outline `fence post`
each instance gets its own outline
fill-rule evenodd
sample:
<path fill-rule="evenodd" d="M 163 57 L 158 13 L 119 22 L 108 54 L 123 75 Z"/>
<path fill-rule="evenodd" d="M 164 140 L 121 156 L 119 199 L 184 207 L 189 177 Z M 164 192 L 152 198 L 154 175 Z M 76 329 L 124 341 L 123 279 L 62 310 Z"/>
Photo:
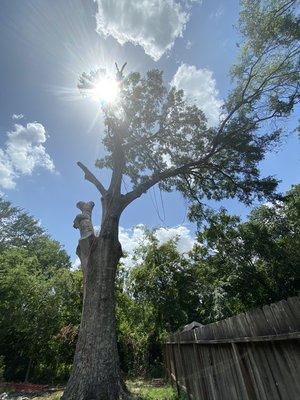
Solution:
<path fill-rule="evenodd" d="M 179 397 L 180 395 L 180 388 L 178 384 L 178 375 L 176 363 L 176 359 L 174 353 L 173 347 L 173 343 L 168 345 L 172 348 L 171 349 L 172 355 L 175 373 L 175 378 L 176 390 Z M 172 380 L 172 377 L 171 378 Z"/>
<path fill-rule="evenodd" d="M 247 389 L 244 378 L 242 369 L 240 363 L 239 356 L 239 352 L 235 343 L 233 341 L 231 344 L 233 352 L 234 358 L 234 360 L 238 374 L 241 385 L 243 395 L 243 399 L 248 400 L 249 400 L 248 392 Z"/>
<path fill-rule="evenodd" d="M 188 378 L 186 369 L 184 364 L 184 360 L 182 355 L 180 343 L 180 337 L 178 341 L 178 346 L 181 362 L 181 364 L 183 372 L 183 376 L 185 384 L 186 392 L 188 399 L 189 400 L 191 400 L 190 393 L 190 389 L 188 385 Z"/>

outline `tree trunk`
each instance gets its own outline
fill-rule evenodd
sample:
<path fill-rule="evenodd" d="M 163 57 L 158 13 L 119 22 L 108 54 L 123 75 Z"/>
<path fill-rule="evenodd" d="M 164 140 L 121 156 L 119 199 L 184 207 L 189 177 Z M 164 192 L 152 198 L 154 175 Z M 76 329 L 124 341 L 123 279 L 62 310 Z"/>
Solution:
<path fill-rule="evenodd" d="M 129 394 L 123 381 L 119 363 L 119 359 L 117 347 L 115 311 L 115 281 L 117 266 L 123 251 L 118 239 L 118 228 L 120 212 L 116 215 L 111 210 L 105 211 L 102 220 L 101 230 L 98 237 L 93 235 L 87 239 L 80 239 L 84 241 L 89 240 L 89 253 L 81 257 L 82 260 L 88 260 L 84 268 L 84 279 L 85 283 L 83 307 L 79 335 L 74 360 L 73 370 L 61 400 L 115 400 L 128 398 Z"/>

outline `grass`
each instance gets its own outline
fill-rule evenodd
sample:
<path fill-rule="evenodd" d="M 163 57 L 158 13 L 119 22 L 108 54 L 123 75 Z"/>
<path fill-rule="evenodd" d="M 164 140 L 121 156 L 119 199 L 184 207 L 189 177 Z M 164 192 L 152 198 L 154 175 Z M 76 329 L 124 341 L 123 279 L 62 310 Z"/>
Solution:
<path fill-rule="evenodd" d="M 157 385 L 152 381 L 138 380 L 133 380 L 127 382 L 128 389 L 134 394 L 140 396 L 144 400 L 179 400 L 178 396 L 170 385 L 164 383 Z"/>
<path fill-rule="evenodd" d="M 60 392 L 56 392 L 52 394 L 46 396 L 36 397 L 32 398 L 32 400 L 59 400 L 61 397 L 63 393 L 62 391 L 58 391 Z"/>
<path fill-rule="evenodd" d="M 140 396 L 144 400 L 185 400 L 184 396 L 179 398 L 171 386 L 162 382 L 152 381 L 147 381 L 140 379 L 127 381 L 128 390 L 135 395 Z M 57 392 L 48 396 L 36 397 L 35 396 L 34 400 L 59 400 L 63 392 Z"/>

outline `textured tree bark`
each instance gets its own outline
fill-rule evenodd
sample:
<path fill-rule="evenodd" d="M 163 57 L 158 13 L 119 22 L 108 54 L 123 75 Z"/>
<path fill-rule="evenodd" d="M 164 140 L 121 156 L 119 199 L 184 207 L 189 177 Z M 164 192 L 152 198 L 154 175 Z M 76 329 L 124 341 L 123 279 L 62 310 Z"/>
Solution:
<path fill-rule="evenodd" d="M 109 400 L 126 399 L 130 397 L 123 380 L 119 362 L 117 347 L 115 312 L 115 281 L 117 266 L 123 251 L 118 238 L 118 227 L 121 210 L 118 204 L 103 207 L 102 222 L 99 236 L 95 236 L 93 231 L 90 217 L 93 204 L 80 202 L 77 206 L 83 213 L 75 218 L 74 226 L 80 229 L 81 236 L 77 250 L 81 260 L 84 273 L 84 296 L 82 316 L 78 340 L 75 353 L 73 370 L 61 400 Z"/>

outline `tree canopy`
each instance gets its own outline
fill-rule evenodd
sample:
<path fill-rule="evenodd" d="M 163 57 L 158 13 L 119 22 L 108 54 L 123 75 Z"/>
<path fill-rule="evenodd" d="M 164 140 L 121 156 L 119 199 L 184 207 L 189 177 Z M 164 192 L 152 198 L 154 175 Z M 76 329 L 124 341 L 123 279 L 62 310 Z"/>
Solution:
<path fill-rule="evenodd" d="M 45 380 L 50 373 L 53 379 L 65 379 L 69 372 L 72 359 L 80 316 L 80 312 L 82 297 L 82 271 L 70 271 L 71 264 L 69 257 L 60 244 L 56 241 L 51 239 L 37 221 L 27 213 L 14 206 L 8 201 L 0 198 L 0 224 L 1 228 L 0 241 L 0 353 L 3 358 L 6 379 L 14 379 L 18 380 L 31 379 Z"/>
<path fill-rule="evenodd" d="M 8 201 L 1 197 L 0 198 L 0 249 L 3 249 L 9 246 L 18 246 L 22 247 L 27 245 L 36 238 L 42 235 L 43 229 L 39 226 L 38 221 L 31 217 L 27 213 L 23 211 L 19 208 L 14 206 Z"/>
<path fill-rule="evenodd" d="M 241 51 L 237 62 L 231 69 L 233 88 L 224 103 L 219 123 L 216 127 L 209 127 L 204 114 L 197 106 L 186 100 L 183 92 L 173 87 L 169 90 L 164 84 L 162 71 L 150 70 L 144 78 L 137 72 L 119 76 L 120 94 L 118 102 L 103 106 L 105 129 L 103 143 L 107 153 L 95 163 L 100 168 L 110 168 L 113 172 L 109 190 L 120 188 L 123 178 L 132 189 L 123 196 L 124 207 L 155 184 L 164 190 L 177 189 L 194 204 L 199 217 L 203 211 L 205 200 L 236 197 L 248 205 L 256 198 L 272 198 L 277 183 L 274 177 L 260 177 L 259 165 L 266 153 L 280 142 L 283 120 L 290 115 L 299 100 L 299 20 L 296 1 L 253 1 L 243 0 L 239 28 L 242 38 Z M 79 87 L 83 91 L 92 87 L 102 70 L 81 75 Z M 94 183 L 103 195 L 106 191 L 102 184 L 81 164 L 88 180 Z"/>
<path fill-rule="evenodd" d="M 71 265 L 69 257 L 62 247 L 60 243 L 50 238 L 37 220 L 20 208 L 12 205 L 8 200 L 4 200 L 4 198 L 0 197 L 0 252 L 10 248 L 22 248 L 27 250 L 32 255 L 36 256 L 43 266 L 45 270 L 51 266 L 70 268 Z"/>
<path fill-rule="evenodd" d="M 296 185 L 285 195 L 284 200 L 273 205 L 262 205 L 251 212 L 247 221 L 241 222 L 239 216 L 232 216 L 223 211 L 213 216 L 207 226 L 203 230 L 198 232 L 197 244 L 192 253 L 193 262 L 200 265 L 202 286 L 203 318 L 205 322 L 212 321 L 267 304 L 278 301 L 289 296 L 297 295 L 299 288 L 298 272 L 300 259 L 299 245 L 300 235 L 299 228 L 300 214 L 300 186 Z"/>

